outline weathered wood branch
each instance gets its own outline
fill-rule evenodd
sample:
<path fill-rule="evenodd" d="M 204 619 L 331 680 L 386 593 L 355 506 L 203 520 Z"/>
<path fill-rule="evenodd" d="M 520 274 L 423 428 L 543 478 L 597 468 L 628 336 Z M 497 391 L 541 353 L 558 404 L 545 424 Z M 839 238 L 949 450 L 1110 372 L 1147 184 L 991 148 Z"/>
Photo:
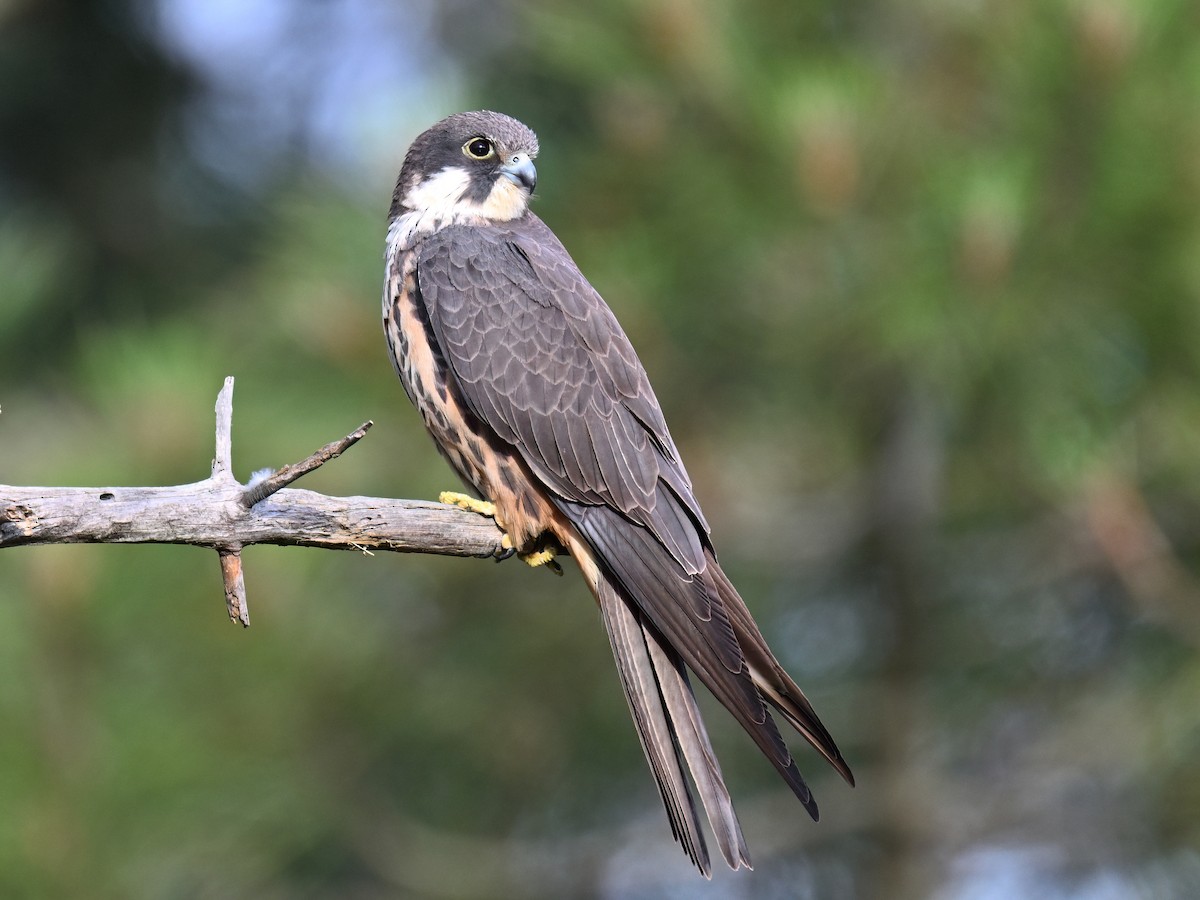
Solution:
<path fill-rule="evenodd" d="M 25 545 L 75 543 L 159 543 L 188 544 L 215 549 L 219 553 L 230 619 L 248 625 L 240 550 L 254 543 L 365 551 L 381 550 L 477 557 L 504 557 L 503 534 L 490 519 L 439 502 L 368 497 L 336 497 L 284 486 L 336 457 L 367 433 L 370 422 L 294 464 L 243 486 L 231 472 L 232 378 L 227 378 L 217 401 L 216 452 L 210 478 L 192 484 L 158 487 L 25 487 L 0 485 L 0 548 Z"/>
<path fill-rule="evenodd" d="M 223 485 L 208 480 L 180 486 L 80 488 L 0 486 L 0 548 L 23 545 L 77 543 L 157 543 L 188 544 L 216 549 L 229 545 L 273 544 L 349 550 L 381 550 L 477 557 L 500 555 L 501 531 L 487 518 L 433 501 L 352 496 L 337 497 L 299 489 L 283 489 L 248 509 L 241 506 L 242 484 Z"/>

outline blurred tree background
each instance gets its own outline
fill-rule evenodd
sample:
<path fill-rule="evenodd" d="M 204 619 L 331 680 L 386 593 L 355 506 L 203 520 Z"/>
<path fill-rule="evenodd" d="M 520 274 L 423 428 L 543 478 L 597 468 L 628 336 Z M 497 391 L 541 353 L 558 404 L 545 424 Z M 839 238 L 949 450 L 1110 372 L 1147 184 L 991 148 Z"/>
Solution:
<path fill-rule="evenodd" d="M 255 547 L 245 554 L 255 627 L 243 633 L 226 622 L 215 556 L 190 548 L 89 546 L 11 549 L 0 562 L 0 892 L 4 897 L 492 897 L 1147 898 L 1200 894 L 1200 14 L 1185 0 L 835 2 L 620 0 L 604 4 L 257 0 L 6 0 L 0 11 L 0 481 L 13 484 L 165 484 L 205 478 L 212 452 L 212 404 L 224 375 L 237 375 L 233 455 L 238 474 L 291 461 L 373 417 L 370 437 L 301 485 L 330 493 L 428 497 L 455 485 L 391 373 L 379 327 L 384 214 L 406 143 L 432 121 L 460 108 L 499 108 L 528 122 L 542 137 L 538 208 L 622 319 L 654 380 L 729 569 L 777 651 L 820 710 L 860 778 L 852 792 L 793 740 L 825 815 L 814 826 L 735 725 L 709 716 L 757 869 L 702 882 L 673 843 L 626 713 L 599 620 L 582 584 L 512 564 Z"/>

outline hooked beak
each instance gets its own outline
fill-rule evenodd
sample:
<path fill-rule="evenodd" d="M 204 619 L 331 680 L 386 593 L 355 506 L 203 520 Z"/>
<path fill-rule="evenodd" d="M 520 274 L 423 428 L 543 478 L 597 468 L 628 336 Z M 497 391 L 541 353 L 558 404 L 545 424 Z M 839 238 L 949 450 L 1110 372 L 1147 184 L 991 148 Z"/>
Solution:
<path fill-rule="evenodd" d="M 527 154 L 519 153 L 511 157 L 500 169 L 500 173 L 519 186 L 524 188 L 531 194 L 536 186 L 537 178 L 537 172 L 532 160 Z"/>

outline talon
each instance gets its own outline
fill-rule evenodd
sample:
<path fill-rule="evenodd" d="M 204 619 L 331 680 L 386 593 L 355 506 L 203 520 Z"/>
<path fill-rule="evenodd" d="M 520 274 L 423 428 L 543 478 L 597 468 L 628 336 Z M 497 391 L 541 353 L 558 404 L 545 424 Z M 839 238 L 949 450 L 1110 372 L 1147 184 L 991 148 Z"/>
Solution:
<path fill-rule="evenodd" d="M 448 491 L 444 491 L 439 494 L 439 502 L 458 507 L 488 517 L 495 518 L 496 508 L 493 503 L 475 498 L 463 493 Z"/>
<path fill-rule="evenodd" d="M 515 555 L 516 551 L 512 544 L 506 532 L 502 537 L 500 550 L 493 554 L 493 558 L 498 562 L 505 560 Z"/>

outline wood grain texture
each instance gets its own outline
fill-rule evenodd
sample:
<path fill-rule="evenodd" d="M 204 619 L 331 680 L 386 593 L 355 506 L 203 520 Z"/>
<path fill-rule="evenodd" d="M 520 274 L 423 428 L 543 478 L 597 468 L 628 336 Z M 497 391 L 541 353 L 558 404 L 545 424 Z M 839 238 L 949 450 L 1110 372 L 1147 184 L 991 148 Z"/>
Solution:
<path fill-rule="evenodd" d="M 24 545 L 70 543 L 155 543 L 188 544 L 219 549 L 232 545 L 273 544 L 353 550 L 381 550 L 475 557 L 502 555 L 501 532 L 490 519 L 437 502 L 356 496 L 336 497 L 300 489 L 281 489 L 247 510 L 240 501 L 246 487 L 230 479 L 208 479 L 193 484 L 159 487 L 23 487 L 0 485 L 0 548 Z"/>

